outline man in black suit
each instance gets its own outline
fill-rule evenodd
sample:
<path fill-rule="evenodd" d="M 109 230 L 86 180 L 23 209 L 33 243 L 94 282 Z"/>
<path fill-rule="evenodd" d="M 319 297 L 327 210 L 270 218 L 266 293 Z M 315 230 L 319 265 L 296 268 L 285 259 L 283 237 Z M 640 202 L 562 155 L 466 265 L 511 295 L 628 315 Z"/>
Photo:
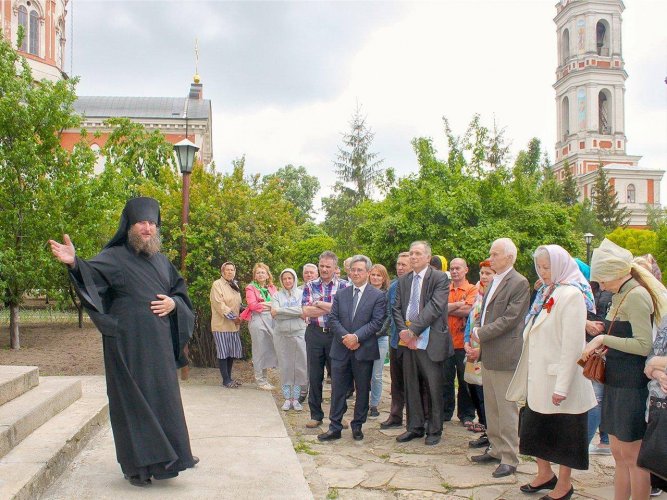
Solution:
<path fill-rule="evenodd" d="M 338 291 L 334 298 L 328 324 L 333 337 L 330 353 L 332 374 L 332 389 L 329 430 L 317 436 L 322 442 L 341 438 L 342 418 L 347 410 L 346 395 L 353 382 L 357 388 L 354 415 L 351 425 L 352 435 L 355 440 L 363 440 L 362 424 L 366 421 L 369 408 L 369 396 L 373 364 L 380 357 L 376 334 L 382 328 L 386 315 L 386 307 L 385 294 L 368 283 L 368 277 L 372 263 L 369 258 L 360 254 L 351 258 L 349 276 L 353 285 Z"/>
<path fill-rule="evenodd" d="M 448 314 L 449 279 L 445 273 L 432 269 L 429 265 L 432 254 L 430 245 L 425 241 L 416 241 L 410 245 L 410 260 L 414 270 L 399 279 L 396 297 L 392 312 L 400 336 L 399 349 L 403 357 L 403 370 L 408 421 L 406 431 L 395 439 L 399 442 L 406 442 L 419 437 L 423 437 L 426 431 L 426 423 L 420 392 L 420 380 L 425 379 L 428 385 L 431 404 L 430 414 L 428 418 L 428 433 L 425 440 L 425 445 L 437 445 L 440 441 L 442 432 L 444 407 L 443 392 L 444 361 L 454 353 L 451 337 L 448 332 L 447 320 Z M 428 341 L 425 346 L 425 337 L 428 331 Z"/>

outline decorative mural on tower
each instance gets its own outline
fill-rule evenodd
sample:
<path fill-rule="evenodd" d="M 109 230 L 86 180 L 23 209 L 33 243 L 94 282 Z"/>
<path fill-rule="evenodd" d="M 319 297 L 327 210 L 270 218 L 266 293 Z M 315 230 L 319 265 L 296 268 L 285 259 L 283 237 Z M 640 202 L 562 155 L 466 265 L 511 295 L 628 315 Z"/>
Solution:
<path fill-rule="evenodd" d="M 585 50 L 585 37 L 586 33 L 585 24 L 585 19 L 578 19 L 576 24 L 577 28 L 578 38 L 578 49 L 579 53 L 583 53 Z"/>
<path fill-rule="evenodd" d="M 577 91 L 577 99 L 578 121 L 578 130 L 582 131 L 586 129 L 586 92 L 584 88 L 579 88 Z"/>

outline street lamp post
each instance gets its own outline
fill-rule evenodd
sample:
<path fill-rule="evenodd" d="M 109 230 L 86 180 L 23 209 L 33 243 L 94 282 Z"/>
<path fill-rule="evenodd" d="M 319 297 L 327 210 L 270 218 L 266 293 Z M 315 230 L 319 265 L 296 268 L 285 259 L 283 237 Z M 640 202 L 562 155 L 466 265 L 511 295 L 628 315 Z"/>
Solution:
<path fill-rule="evenodd" d="M 585 232 L 584 237 L 586 244 L 586 263 L 590 265 L 591 254 L 590 249 L 592 240 L 594 236 L 592 233 L 586 233 Z"/>
<path fill-rule="evenodd" d="M 185 274 L 185 263 L 187 250 L 186 247 L 186 239 L 185 235 L 188 222 L 189 212 L 189 199 L 190 177 L 193 168 L 195 153 L 200 149 L 196 145 L 186 138 L 174 145 L 174 148 L 179 165 L 180 170 L 183 176 L 182 203 L 182 208 L 181 227 L 182 231 L 181 246 L 181 273 Z"/>
<path fill-rule="evenodd" d="M 182 207 L 181 228 L 182 232 L 181 243 L 181 273 L 185 279 L 186 264 L 186 255 L 187 251 L 186 244 L 186 232 L 189 214 L 189 198 L 190 176 L 193 168 L 195 153 L 200 149 L 188 139 L 186 138 L 174 145 L 174 149 L 179 165 L 180 170 L 183 176 L 182 203 Z M 181 379 L 186 380 L 189 378 L 189 368 L 186 366 L 181 369 Z M 189 355 L 187 344 L 184 349 L 184 353 L 186 357 Z"/>

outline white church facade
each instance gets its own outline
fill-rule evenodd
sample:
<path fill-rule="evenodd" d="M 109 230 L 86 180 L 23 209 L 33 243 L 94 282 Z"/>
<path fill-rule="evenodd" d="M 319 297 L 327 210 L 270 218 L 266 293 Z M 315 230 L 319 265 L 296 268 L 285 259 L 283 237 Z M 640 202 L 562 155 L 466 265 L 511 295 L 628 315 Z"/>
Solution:
<path fill-rule="evenodd" d="M 626 73 L 622 50 L 622 13 L 625 7 L 621 0 L 562 0 L 556 5 L 557 13 L 555 19 L 557 35 L 558 64 L 555 84 L 557 119 L 557 134 L 554 171 L 557 178 L 564 179 L 564 168 L 567 164 L 577 180 L 581 199 L 591 199 L 598 168 L 604 168 L 621 206 L 628 209 L 630 216 L 629 225 L 636 227 L 646 226 L 648 205 L 660 206 L 660 184 L 664 171 L 658 168 L 639 167 L 640 156 L 628 155 L 626 151 L 627 142 L 624 105 Z"/>

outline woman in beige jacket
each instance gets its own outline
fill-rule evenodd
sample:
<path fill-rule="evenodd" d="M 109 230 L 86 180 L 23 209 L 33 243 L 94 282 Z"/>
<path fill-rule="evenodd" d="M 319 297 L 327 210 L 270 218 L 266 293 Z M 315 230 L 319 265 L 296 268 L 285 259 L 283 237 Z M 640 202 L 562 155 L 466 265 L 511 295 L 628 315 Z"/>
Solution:
<path fill-rule="evenodd" d="M 520 437 L 520 450 L 522 454 L 536 457 L 538 472 L 534 480 L 520 488 L 523 493 L 532 493 L 542 490 L 554 490 L 551 494 L 541 498 L 546 500 L 569 499 L 574 492 L 570 478 L 572 468 L 583 470 L 588 468 L 587 411 L 597 405 L 591 381 L 585 378 L 577 361 L 585 344 L 586 310 L 595 310 L 591 288 L 568 252 L 558 245 L 539 246 L 534 255 L 535 266 L 542 283 L 527 317 L 522 354 L 507 395 L 508 400 L 524 399 L 527 403 L 521 414 Z M 560 465 L 558 477 L 552 471 L 550 461 Z"/>
<path fill-rule="evenodd" d="M 210 294 L 211 312 L 211 329 L 216 347 L 219 368 L 222 378 L 223 387 L 236 388 L 242 384 L 235 380 L 231 376 L 234 357 L 238 359 L 242 358 L 242 350 L 239 329 L 240 322 L 239 313 L 241 301 L 240 289 L 235 279 L 236 269 L 234 264 L 226 261 L 221 267 L 221 273 L 222 277 L 213 283 Z"/>

